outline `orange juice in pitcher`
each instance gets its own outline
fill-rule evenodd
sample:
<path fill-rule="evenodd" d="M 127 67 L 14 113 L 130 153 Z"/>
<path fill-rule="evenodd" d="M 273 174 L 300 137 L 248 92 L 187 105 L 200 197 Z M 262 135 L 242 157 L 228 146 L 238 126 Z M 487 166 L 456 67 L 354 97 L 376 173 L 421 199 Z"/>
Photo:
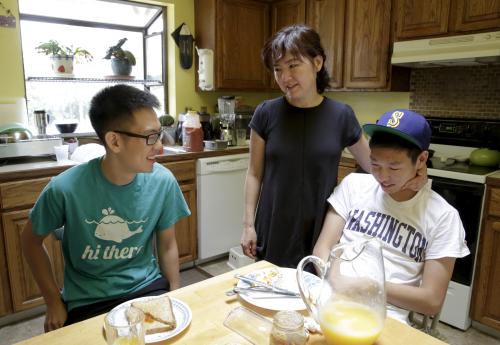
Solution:
<path fill-rule="evenodd" d="M 332 345 L 369 345 L 374 344 L 382 330 L 383 326 L 383 321 L 376 311 L 365 305 L 355 302 L 338 300 L 340 301 L 332 301 L 324 305 L 319 312 L 320 325 L 327 344 Z"/>
<path fill-rule="evenodd" d="M 371 345 L 375 343 L 382 330 L 385 321 L 386 311 L 385 277 L 381 245 L 376 237 L 355 242 L 339 244 L 332 248 L 327 263 L 317 256 L 308 256 L 302 259 L 297 268 L 297 281 L 302 298 L 311 315 L 319 323 L 327 344 L 332 345 Z M 322 280 L 319 290 L 310 289 L 304 282 L 304 266 L 309 263 L 313 263 L 319 273 Z"/>

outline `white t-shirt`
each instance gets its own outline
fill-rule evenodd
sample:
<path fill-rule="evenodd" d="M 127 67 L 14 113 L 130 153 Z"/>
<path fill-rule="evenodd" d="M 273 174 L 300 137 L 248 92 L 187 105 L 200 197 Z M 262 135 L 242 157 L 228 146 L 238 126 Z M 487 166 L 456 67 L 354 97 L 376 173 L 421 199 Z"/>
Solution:
<path fill-rule="evenodd" d="M 425 260 L 447 257 L 464 257 L 470 253 L 466 245 L 464 228 L 457 210 L 447 203 L 445 199 L 431 189 L 431 180 L 412 199 L 402 202 L 396 201 L 383 191 L 376 179 L 370 174 L 362 174 L 350 173 L 333 192 L 328 201 L 339 215 L 346 221 L 340 243 L 347 243 L 361 239 L 367 235 L 379 238 L 382 243 L 384 260 L 385 280 L 394 283 L 415 286 L 420 286 Z M 388 315 L 403 322 L 407 322 L 408 311 L 388 304 L 387 309 Z"/>

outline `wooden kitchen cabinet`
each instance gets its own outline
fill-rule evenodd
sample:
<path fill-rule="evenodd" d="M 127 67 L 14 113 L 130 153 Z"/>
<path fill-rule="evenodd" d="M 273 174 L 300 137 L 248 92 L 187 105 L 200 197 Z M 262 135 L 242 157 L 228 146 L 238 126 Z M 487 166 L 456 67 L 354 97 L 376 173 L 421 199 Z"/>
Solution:
<path fill-rule="evenodd" d="M 306 0 L 278 0 L 271 3 L 271 30 L 270 37 L 284 27 L 295 24 L 306 24 Z M 271 89 L 279 90 L 279 86 L 276 82 L 272 73 L 271 73 L 269 78 Z"/>
<path fill-rule="evenodd" d="M 182 192 L 191 211 L 191 215 L 180 220 L 175 227 L 175 231 L 179 254 L 179 263 L 191 262 L 197 259 L 197 217 L 196 194 L 196 184 L 182 184 L 181 187 Z"/>
<path fill-rule="evenodd" d="M 191 213 L 191 215 L 180 220 L 175 226 L 176 239 L 179 253 L 179 262 L 182 263 L 193 261 L 197 259 L 197 210 L 196 187 L 196 164 L 195 160 L 190 160 L 186 161 L 174 162 L 164 164 L 174 175 L 179 183 L 180 187 Z"/>
<path fill-rule="evenodd" d="M 307 16 L 306 22 L 317 31 L 321 38 L 322 44 L 326 54 L 327 58 L 325 62 L 325 66 L 331 77 L 331 88 L 341 88 L 343 85 L 343 58 L 344 52 L 343 45 L 344 41 L 345 9 L 345 0 L 308 0 L 306 12 Z"/>
<path fill-rule="evenodd" d="M 344 88 L 384 88 L 388 83 L 388 71 L 390 40 L 390 22 L 391 0 L 348 0 L 347 6 L 345 42 L 344 83 Z"/>
<path fill-rule="evenodd" d="M 5 249 L 5 243 L 1 223 L 0 221 L 0 317 L 9 314 L 13 312 L 12 305 L 12 301 L 10 289 L 10 285 L 8 273 L 7 263 Z"/>
<path fill-rule="evenodd" d="M 208 48 L 214 50 L 214 89 L 246 90 L 257 90 L 268 89 L 270 84 L 270 77 L 261 62 L 260 53 L 265 42 L 270 35 L 269 15 L 270 3 L 251 0 L 195 0 L 196 46 L 200 48 Z"/>
<path fill-rule="evenodd" d="M 21 234 L 28 219 L 30 209 L 24 210 L 8 212 L 2 214 L 2 220 L 4 232 L 7 259 L 13 310 L 15 312 L 26 310 L 43 304 L 44 302 L 42 295 L 27 263 L 22 253 L 21 242 Z M 44 240 L 44 244 L 47 250 L 58 287 L 62 289 L 63 283 L 63 279 L 64 265 L 60 242 L 52 234 Z"/>
<path fill-rule="evenodd" d="M 404 72 L 404 79 L 408 82 L 391 83 L 392 74 L 389 68 L 391 13 L 391 0 L 278 0 L 274 1 L 252 0 L 195 0 L 196 38 L 198 48 L 209 48 L 214 50 L 215 89 L 248 90 L 265 90 L 278 88 L 271 73 L 266 71 L 260 59 L 260 52 L 266 40 L 275 32 L 287 25 L 305 23 L 311 26 L 320 34 L 327 58 L 325 63 L 328 71 L 332 77 L 331 89 L 357 89 L 367 90 L 374 89 L 407 91 L 409 84 L 409 74 Z"/>
<path fill-rule="evenodd" d="M 474 283 L 471 315 L 472 319 L 490 327 L 500 330 L 500 251 L 497 249 L 500 248 L 500 180 L 497 186 L 493 187 L 488 184 L 486 192 L 486 200 L 482 229 L 478 251 L 478 256 Z"/>
<path fill-rule="evenodd" d="M 496 30 L 500 29 L 500 0 L 395 0 L 396 7 L 394 11 L 395 23 L 395 41 L 428 37 L 450 35 L 459 35 L 471 32 L 483 30 Z"/>
<path fill-rule="evenodd" d="M 336 89 L 340 88 L 347 89 L 391 89 L 389 64 L 390 44 L 390 26 L 391 0 L 307 0 L 307 23 L 320 34 L 327 58 L 326 67 L 332 77 L 331 88 Z"/>
<path fill-rule="evenodd" d="M 271 23 L 272 27 L 271 34 L 274 34 L 282 28 L 294 24 L 304 24 L 306 17 L 306 0 L 279 0 L 271 3 Z"/>
<path fill-rule="evenodd" d="M 44 303 L 39 289 L 23 256 L 20 239 L 31 208 L 42 190 L 50 182 L 50 177 L 43 177 L 34 179 L 8 182 L 0 184 L 2 231 L 7 277 L 8 287 L 5 291 L 10 291 L 10 308 L 3 311 L 12 312 L 17 312 L 32 308 Z M 62 288 L 63 280 L 63 270 L 64 266 L 60 243 L 52 236 L 48 236 L 44 242 L 47 249 L 58 286 Z"/>

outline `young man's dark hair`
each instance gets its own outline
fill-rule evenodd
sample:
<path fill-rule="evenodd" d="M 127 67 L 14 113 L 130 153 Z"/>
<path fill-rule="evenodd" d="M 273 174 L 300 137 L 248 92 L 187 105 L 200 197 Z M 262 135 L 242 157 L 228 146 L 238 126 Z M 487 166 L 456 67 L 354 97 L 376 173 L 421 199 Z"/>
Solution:
<path fill-rule="evenodd" d="M 412 162 L 412 163 L 416 163 L 418 157 L 423 150 L 414 144 L 398 136 L 385 132 L 375 132 L 369 141 L 369 145 L 370 149 L 377 148 L 391 148 L 406 151 Z"/>
<path fill-rule="evenodd" d="M 105 142 L 104 137 L 107 131 L 123 129 L 122 123 L 132 120 L 134 111 L 143 108 L 159 108 L 159 101 L 154 95 L 129 85 L 121 84 L 109 87 L 103 89 L 94 96 L 91 102 L 89 113 L 91 123 L 96 133 L 103 143 Z"/>

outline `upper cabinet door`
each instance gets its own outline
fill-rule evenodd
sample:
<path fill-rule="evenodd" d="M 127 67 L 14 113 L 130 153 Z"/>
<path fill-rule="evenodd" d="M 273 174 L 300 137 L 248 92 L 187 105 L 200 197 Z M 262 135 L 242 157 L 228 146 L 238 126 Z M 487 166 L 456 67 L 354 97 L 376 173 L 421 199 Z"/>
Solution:
<path fill-rule="evenodd" d="M 500 30 L 500 0 L 453 0 L 453 14 L 450 24 L 452 31 L 460 32 L 469 31 L 490 29 L 495 30 Z"/>
<path fill-rule="evenodd" d="M 384 88 L 388 82 L 388 67 L 390 36 L 390 22 L 391 0 L 348 0 L 347 5 L 346 28 L 345 51 L 344 88 Z"/>
<path fill-rule="evenodd" d="M 271 3 L 271 36 L 277 32 L 281 29 L 287 26 L 295 24 L 304 24 L 306 21 L 306 0 L 281 0 Z M 275 80 L 273 75 L 271 73 L 270 78 L 270 86 L 272 89 L 279 90 L 279 87 Z"/>
<path fill-rule="evenodd" d="M 305 16 L 306 0 L 280 0 L 272 3 L 271 8 L 271 13 L 272 35 L 278 31 L 282 28 L 290 25 L 297 24 L 305 24 Z"/>
<path fill-rule="evenodd" d="M 343 56 L 344 52 L 343 45 L 344 41 L 345 7 L 345 0 L 307 0 L 307 23 L 319 33 L 326 56 L 325 66 L 331 77 L 330 84 L 331 88 L 339 88 L 343 86 Z"/>
<path fill-rule="evenodd" d="M 261 62 L 260 53 L 265 41 L 269 36 L 269 4 L 246 0 L 218 0 L 217 5 L 217 36 L 215 61 L 217 59 L 217 88 L 248 89 L 260 89 L 268 87 L 268 76 Z"/>
<path fill-rule="evenodd" d="M 397 0 L 394 15 L 396 15 L 396 40 L 437 35 L 448 33 L 448 21 L 450 9 L 450 0 Z"/>

